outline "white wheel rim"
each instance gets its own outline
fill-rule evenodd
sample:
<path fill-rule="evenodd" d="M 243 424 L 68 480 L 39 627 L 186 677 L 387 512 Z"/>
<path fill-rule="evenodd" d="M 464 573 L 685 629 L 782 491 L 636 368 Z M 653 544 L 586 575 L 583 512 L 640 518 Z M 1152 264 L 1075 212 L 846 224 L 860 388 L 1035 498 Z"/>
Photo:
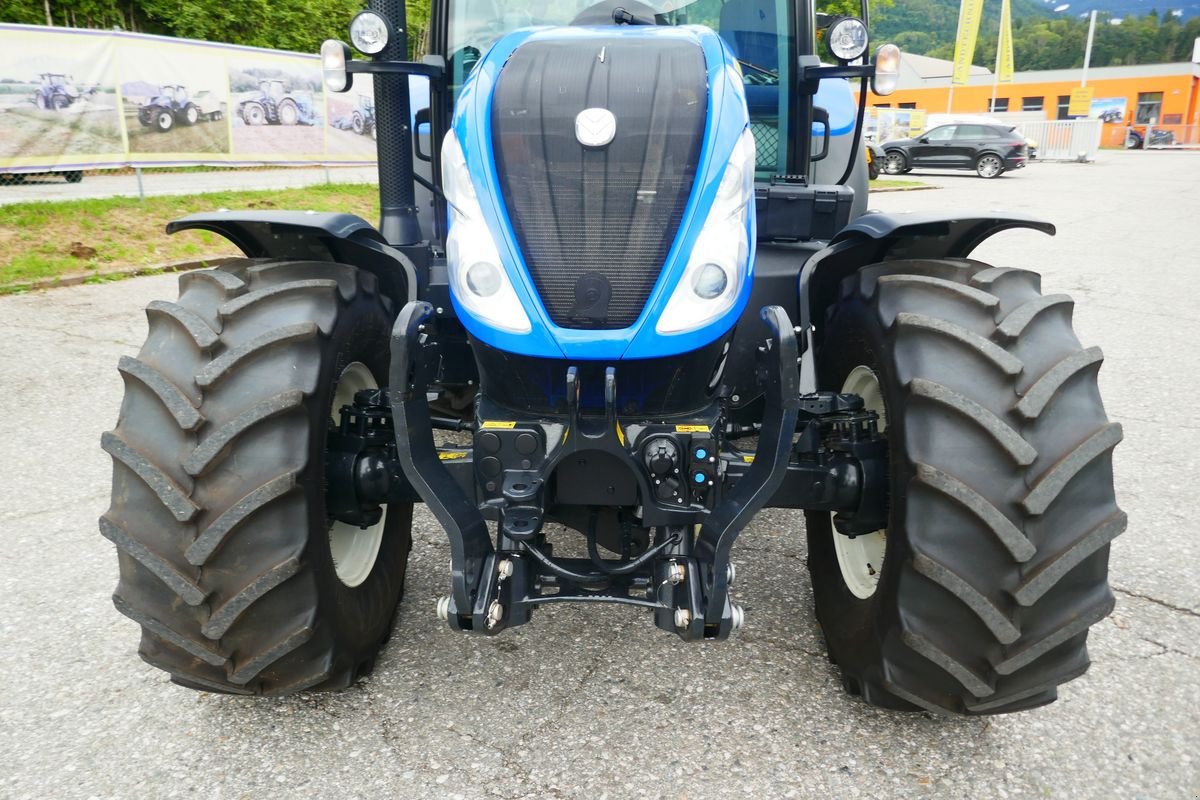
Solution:
<path fill-rule="evenodd" d="M 377 559 L 382 540 L 387 509 L 377 524 L 365 529 L 339 521 L 332 521 L 329 531 L 329 544 L 337 576 L 342 583 L 352 588 L 362 584 L 370 574 Z M 337 384 L 330 410 L 330 417 L 335 421 L 340 419 L 340 410 L 343 406 L 352 404 L 356 393 L 361 390 L 378 388 L 378 384 L 367 366 L 360 362 L 353 362 L 343 370 Z"/>
<path fill-rule="evenodd" d="M 886 529 L 852 538 L 831 529 L 837 560 L 844 583 L 851 593 L 859 599 L 868 599 L 875 593 L 883 565 L 886 547 Z M 881 433 L 886 430 L 888 422 L 879 380 L 871 369 L 861 365 L 855 367 L 847 377 L 841 389 L 842 393 L 856 394 L 862 398 L 866 409 L 874 411 L 879 415 L 879 429 Z"/>
<path fill-rule="evenodd" d="M 999 161 L 994 157 L 986 157 L 981 160 L 981 164 L 980 173 L 985 177 L 991 177 L 999 173 Z"/>

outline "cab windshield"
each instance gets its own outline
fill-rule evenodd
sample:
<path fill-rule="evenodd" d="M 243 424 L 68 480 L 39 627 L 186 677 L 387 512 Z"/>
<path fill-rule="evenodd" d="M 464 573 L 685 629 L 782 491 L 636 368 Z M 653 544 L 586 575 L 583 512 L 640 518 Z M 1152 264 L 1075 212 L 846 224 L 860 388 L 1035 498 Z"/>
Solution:
<path fill-rule="evenodd" d="M 720 34 L 741 63 L 758 155 L 758 170 L 762 175 L 786 173 L 786 148 L 788 119 L 788 71 L 779 65 L 791 63 L 795 49 L 791 21 L 794 5 L 790 0 L 665 0 L 645 2 L 629 0 L 459 0 L 450 2 L 447 50 L 454 98 L 477 62 L 498 39 L 517 29 L 535 26 L 612 25 L 612 11 L 619 6 L 645 20 L 652 16 L 657 25 L 705 25 Z"/>

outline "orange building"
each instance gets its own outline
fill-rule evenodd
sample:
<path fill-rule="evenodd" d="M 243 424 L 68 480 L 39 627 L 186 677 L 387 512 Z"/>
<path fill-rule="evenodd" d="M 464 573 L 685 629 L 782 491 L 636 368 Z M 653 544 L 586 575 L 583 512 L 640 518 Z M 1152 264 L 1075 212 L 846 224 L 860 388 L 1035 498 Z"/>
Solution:
<path fill-rule="evenodd" d="M 1070 119 L 1067 113 L 1071 91 L 1081 86 L 1082 69 L 1017 72 L 1012 83 L 993 86 L 993 74 L 983 67 L 972 67 L 968 85 L 950 87 L 952 62 L 906 53 L 902 59 L 899 87 L 890 97 L 868 96 L 868 104 L 883 108 L 915 108 L 931 113 L 979 114 L 1024 112 L 1025 119 Z M 1178 130 L 1178 141 L 1194 141 L 1200 131 L 1200 121 L 1200 64 L 1192 63 L 1161 64 L 1090 68 L 1086 85 L 1093 90 L 1092 115 L 1105 120 L 1101 146 L 1122 146 L 1128 127 L 1150 125 Z"/>

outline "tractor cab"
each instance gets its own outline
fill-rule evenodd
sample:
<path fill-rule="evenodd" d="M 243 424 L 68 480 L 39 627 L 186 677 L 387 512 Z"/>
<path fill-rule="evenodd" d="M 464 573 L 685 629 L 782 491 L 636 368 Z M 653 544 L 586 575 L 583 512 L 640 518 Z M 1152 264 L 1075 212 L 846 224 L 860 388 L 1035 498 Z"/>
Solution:
<path fill-rule="evenodd" d="M 281 99 L 287 94 L 285 90 L 284 81 L 277 79 L 265 79 L 260 81 L 259 86 L 260 91 L 267 97 L 273 100 L 277 101 Z"/>
<path fill-rule="evenodd" d="M 161 88 L 163 96 L 172 103 L 176 105 L 182 105 L 187 103 L 188 99 L 188 94 L 187 90 L 183 85 L 163 85 Z"/>

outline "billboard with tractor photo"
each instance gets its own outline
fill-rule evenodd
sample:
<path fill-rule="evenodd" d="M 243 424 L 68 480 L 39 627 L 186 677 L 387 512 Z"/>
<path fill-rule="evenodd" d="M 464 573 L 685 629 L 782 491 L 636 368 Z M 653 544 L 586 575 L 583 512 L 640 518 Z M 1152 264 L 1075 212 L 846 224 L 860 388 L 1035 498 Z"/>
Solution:
<path fill-rule="evenodd" d="M 209 164 L 364 164 L 375 162 L 372 88 L 368 79 L 332 103 L 323 90 L 319 56 L 121 32 L 0 24 L 0 173 L 134 166 Z"/>
<path fill-rule="evenodd" d="M 0 165 L 20 162 L 37 165 L 93 163 L 107 164 L 124 162 L 125 147 L 114 75 L 114 46 L 108 37 L 80 37 L 48 32 L 39 37 L 7 36 L 0 30 L 0 117 Z"/>

